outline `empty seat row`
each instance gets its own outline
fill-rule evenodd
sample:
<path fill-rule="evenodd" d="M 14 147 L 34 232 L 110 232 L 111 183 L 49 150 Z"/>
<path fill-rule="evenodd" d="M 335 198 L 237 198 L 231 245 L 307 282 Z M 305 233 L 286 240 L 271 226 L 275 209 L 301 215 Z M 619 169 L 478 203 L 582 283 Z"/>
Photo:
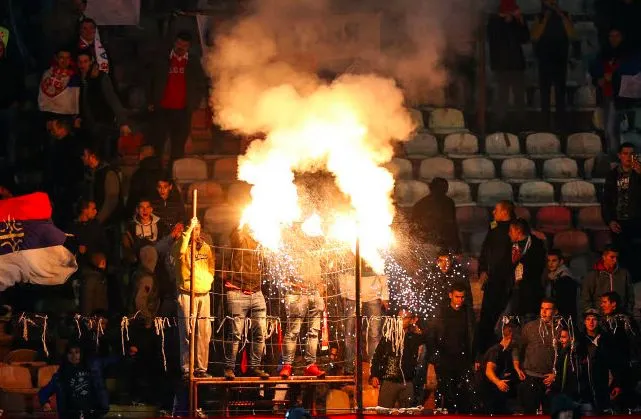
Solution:
<path fill-rule="evenodd" d="M 426 128 L 431 132 L 441 134 L 464 131 L 465 127 L 464 115 L 460 110 L 452 108 L 437 108 L 429 111 L 427 126 L 425 124 L 423 116 L 423 112 L 417 109 L 410 109 L 410 114 L 417 130 L 422 130 Z"/>
<path fill-rule="evenodd" d="M 529 181 L 518 185 L 516 201 L 525 206 L 546 206 L 556 204 L 554 186 L 548 182 L 540 181 Z M 597 203 L 596 190 L 594 184 L 584 181 L 578 180 L 565 183 L 560 188 L 560 204 L 570 206 L 591 206 Z M 515 200 L 515 190 L 512 184 L 497 180 L 484 181 L 478 185 L 477 197 L 476 201 L 479 206 L 492 207 L 500 200 Z M 396 184 L 394 197 L 398 205 L 402 207 L 410 207 L 423 197 L 429 194 L 429 188 L 427 184 L 416 180 L 398 180 Z M 458 206 L 473 204 L 472 191 L 469 184 L 454 180 L 449 182 L 448 196 L 452 198 Z"/>
<path fill-rule="evenodd" d="M 175 181 L 179 183 L 188 183 L 196 181 L 207 180 L 211 178 L 222 181 L 231 181 L 237 179 L 238 164 L 237 157 L 227 157 L 215 159 L 213 165 L 212 176 L 209 175 L 208 165 L 206 160 L 200 158 L 190 157 L 175 160 L 172 169 L 172 175 Z"/>
<path fill-rule="evenodd" d="M 483 157 L 465 158 L 461 163 L 461 178 L 469 183 L 479 183 L 499 177 L 510 183 L 520 183 L 537 179 L 537 166 L 534 160 L 522 157 L 513 157 L 501 161 L 499 166 L 500 176 L 497 172 L 497 164 L 492 160 Z M 555 157 L 544 161 L 542 167 L 542 178 L 552 182 L 566 182 L 580 177 L 579 168 L 576 160 L 565 157 Z M 421 161 L 418 172 L 418 179 L 429 182 L 436 177 L 448 179 L 456 179 L 455 161 L 444 157 L 429 157 Z M 409 159 L 393 158 L 386 166 L 392 173 L 396 179 L 414 179 L 414 174 L 413 164 Z M 592 171 L 591 166 L 583 166 Z"/>
<path fill-rule="evenodd" d="M 443 145 L 443 153 L 453 158 L 464 158 L 478 154 L 481 149 L 478 138 L 473 134 L 466 132 L 457 132 L 446 135 Z M 555 134 L 542 132 L 528 135 L 525 141 L 525 153 L 536 158 L 543 158 L 563 155 L 560 139 Z M 572 134 L 567 138 L 565 151 L 568 156 L 576 158 L 587 158 L 595 156 L 602 152 L 602 143 L 600 138 L 597 134 L 586 132 Z M 485 138 L 483 151 L 491 157 L 502 158 L 509 156 L 517 156 L 522 154 L 521 145 L 518 137 L 510 133 L 492 133 Z M 434 135 L 423 131 L 419 131 L 405 143 L 405 155 L 410 158 L 418 158 L 435 156 L 439 154 L 438 141 Z"/>

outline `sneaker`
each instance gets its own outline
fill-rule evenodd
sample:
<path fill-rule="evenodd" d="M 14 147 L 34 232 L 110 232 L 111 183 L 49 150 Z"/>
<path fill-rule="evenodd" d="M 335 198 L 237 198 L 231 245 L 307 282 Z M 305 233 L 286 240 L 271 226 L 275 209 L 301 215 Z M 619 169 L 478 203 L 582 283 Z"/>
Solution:
<path fill-rule="evenodd" d="M 310 364 L 305 368 L 304 373 L 305 376 L 313 376 L 319 378 L 324 378 L 326 374 L 326 372 L 322 370 L 315 364 Z"/>
<path fill-rule="evenodd" d="M 255 367 L 249 369 L 246 375 L 250 377 L 257 377 L 261 379 L 265 380 L 269 379 L 270 375 L 259 367 Z"/>
<path fill-rule="evenodd" d="M 195 372 L 194 373 L 194 377 L 197 378 L 211 378 L 212 376 L 205 371 L 197 371 Z"/>
<path fill-rule="evenodd" d="M 284 364 L 280 372 L 280 377 L 284 379 L 288 379 L 292 374 L 292 368 L 290 364 Z"/>
<path fill-rule="evenodd" d="M 225 380 L 234 380 L 236 377 L 233 369 L 229 368 L 225 368 L 224 373 L 223 375 Z"/>

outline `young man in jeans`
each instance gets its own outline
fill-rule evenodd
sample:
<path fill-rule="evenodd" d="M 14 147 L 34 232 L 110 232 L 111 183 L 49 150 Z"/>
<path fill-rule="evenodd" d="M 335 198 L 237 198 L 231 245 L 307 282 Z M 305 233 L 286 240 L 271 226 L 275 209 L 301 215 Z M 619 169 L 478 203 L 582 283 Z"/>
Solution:
<path fill-rule="evenodd" d="M 283 366 L 280 373 L 281 378 L 286 379 L 292 375 L 292 365 L 296 351 L 296 345 L 303 321 L 307 319 L 307 337 L 304 357 L 306 364 L 304 375 L 322 378 L 327 374 L 316 365 L 316 357 L 321 326 L 321 319 L 325 306 L 321 291 L 324 287 L 322 282 L 321 267 L 314 254 L 307 253 L 300 261 L 296 278 L 287 284 L 287 291 L 285 297 L 285 304 L 287 320 L 287 327 L 285 336 L 282 356 L 283 360 Z"/>
<path fill-rule="evenodd" d="M 386 275 L 376 275 L 370 266 L 364 266 L 361 281 L 361 296 L 363 315 L 368 319 L 367 336 L 365 340 L 367 351 L 364 360 L 370 362 L 381 339 L 381 333 L 383 309 L 387 309 L 389 302 L 389 293 Z M 350 375 L 354 372 L 355 344 L 355 312 L 356 308 L 355 301 L 355 288 L 353 275 L 342 275 L 339 282 L 342 296 L 344 296 L 345 314 L 347 318 L 345 322 L 345 374 Z"/>
<path fill-rule="evenodd" d="M 262 258 L 257 243 L 250 235 L 247 226 L 237 228 L 232 232 L 231 239 L 232 254 L 231 265 L 232 270 L 230 278 L 225 282 L 227 315 L 233 318 L 232 324 L 231 347 L 226 353 L 224 378 L 232 381 L 235 377 L 235 363 L 242 337 L 245 332 L 247 318 L 251 319 L 251 342 L 249 347 L 250 359 L 250 368 L 247 375 L 265 379 L 269 379 L 269 374 L 260 367 L 265 345 L 266 323 L 266 304 L 264 296 L 261 290 L 261 266 Z"/>

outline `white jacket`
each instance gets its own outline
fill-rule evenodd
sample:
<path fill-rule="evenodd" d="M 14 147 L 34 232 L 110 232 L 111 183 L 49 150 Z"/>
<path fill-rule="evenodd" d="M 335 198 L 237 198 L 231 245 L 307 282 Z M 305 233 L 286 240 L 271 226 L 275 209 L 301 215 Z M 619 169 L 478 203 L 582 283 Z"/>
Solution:
<path fill-rule="evenodd" d="M 385 301 L 389 301 L 389 293 L 386 275 L 375 275 L 371 276 L 361 276 L 361 302 L 369 302 L 379 299 Z M 355 300 L 355 279 L 353 275 L 340 274 L 339 279 L 339 284 L 342 297 L 351 300 Z"/>

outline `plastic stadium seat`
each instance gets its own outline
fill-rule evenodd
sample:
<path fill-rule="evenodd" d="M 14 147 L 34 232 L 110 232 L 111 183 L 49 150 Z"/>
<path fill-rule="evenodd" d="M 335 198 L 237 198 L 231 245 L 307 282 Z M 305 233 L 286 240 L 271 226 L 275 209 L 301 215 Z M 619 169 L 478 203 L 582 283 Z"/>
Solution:
<path fill-rule="evenodd" d="M 251 198 L 251 191 L 252 185 L 242 181 L 238 181 L 230 184 L 227 193 L 227 202 L 231 205 L 237 207 L 243 207 L 250 202 Z"/>
<path fill-rule="evenodd" d="M 585 178 L 590 180 L 593 183 L 604 183 L 607 175 L 611 168 L 609 161 L 605 158 L 593 158 L 595 157 L 585 160 L 584 165 L 584 170 Z"/>
<path fill-rule="evenodd" d="M 444 134 L 456 132 L 466 131 L 464 118 L 463 114 L 460 110 L 452 108 L 438 108 L 431 111 L 429 115 L 428 130 L 431 132 L 439 134 Z"/>
<path fill-rule="evenodd" d="M 38 355 L 37 351 L 30 349 L 16 349 L 6 354 L 3 360 L 4 363 L 9 364 L 14 363 L 33 362 L 38 360 Z"/>
<path fill-rule="evenodd" d="M 534 133 L 527 136 L 526 141 L 526 150 L 527 154 L 534 158 L 537 158 L 561 155 L 561 146 L 559 138 L 555 134 L 542 132 L 540 133 Z"/>
<path fill-rule="evenodd" d="M 468 247 L 470 254 L 474 256 L 474 257 L 478 257 L 481 253 L 482 245 L 485 239 L 487 232 L 478 232 L 470 235 L 468 239 Z"/>
<path fill-rule="evenodd" d="M 589 240 L 587 234 L 582 231 L 574 229 L 563 231 L 555 234 L 553 240 L 553 248 L 559 248 L 565 257 L 578 255 L 587 253 L 590 249 Z"/>
<path fill-rule="evenodd" d="M 417 132 L 410 140 L 405 143 L 405 154 L 410 158 L 420 158 L 436 156 L 438 153 L 438 146 L 436 138 L 432 135 L 424 132 Z"/>
<path fill-rule="evenodd" d="M 562 185 L 561 190 L 561 196 L 560 200 L 563 205 L 574 206 L 592 206 L 596 204 L 597 200 L 594 184 L 580 180 L 576 181 L 568 182 Z"/>
<path fill-rule="evenodd" d="M 527 207 L 521 206 L 515 206 L 514 209 L 514 213 L 515 211 L 516 218 L 522 219 L 526 221 L 530 222 L 531 218 L 531 214 L 529 209 Z"/>
<path fill-rule="evenodd" d="M 574 95 L 574 103 L 576 107 L 586 109 L 591 109 L 595 108 L 597 104 L 596 95 L 596 90 L 593 86 L 587 85 L 583 85 L 577 89 Z"/>
<path fill-rule="evenodd" d="M 3 365 L 0 369 L 0 389 L 5 391 L 16 392 L 26 392 L 33 389 L 31 375 L 29 369 L 25 367 L 16 365 Z"/>
<path fill-rule="evenodd" d="M 431 157 L 423 160 L 420 165 L 419 174 L 419 179 L 429 182 L 436 177 L 440 177 L 446 179 L 452 179 L 455 177 L 453 161 L 443 157 Z"/>
<path fill-rule="evenodd" d="M 485 182 L 480 184 L 478 190 L 478 196 L 477 201 L 480 206 L 489 207 L 493 207 L 498 202 L 502 200 L 513 200 L 513 190 L 511 184 L 496 180 Z"/>
<path fill-rule="evenodd" d="M 417 130 L 421 130 L 425 127 L 422 112 L 417 109 L 411 108 L 408 110 L 409 112 L 412 120 L 415 126 L 416 131 Z"/>
<path fill-rule="evenodd" d="M 204 160 L 196 158 L 184 158 L 176 160 L 173 164 L 173 177 L 176 182 L 181 183 L 186 183 L 201 180 L 207 180 L 208 178 L 207 164 Z"/>
<path fill-rule="evenodd" d="M 536 166 L 533 160 L 527 158 L 517 157 L 515 158 L 510 158 L 503 161 L 501 167 L 501 176 L 505 181 L 512 182 L 526 182 L 537 178 L 536 173 Z"/>
<path fill-rule="evenodd" d="M 515 156 L 520 154 L 520 146 L 518 137 L 513 134 L 500 132 L 498 133 L 490 134 L 485 139 L 485 152 L 491 157 L 498 157 Z"/>
<path fill-rule="evenodd" d="M 411 180 L 413 177 L 413 171 L 412 164 L 409 160 L 400 158 L 394 158 L 389 162 L 385 166 L 393 175 L 395 179 L 406 179 Z"/>
<path fill-rule="evenodd" d="M 451 158 L 463 158 L 477 155 L 479 152 L 478 138 L 474 135 L 469 133 L 460 132 L 447 135 L 444 141 L 444 154 L 448 155 Z"/>
<path fill-rule="evenodd" d="M 459 229 L 462 232 L 470 233 L 482 231 L 487 231 L 489 220 L 489 211 L 485 208 L 474 206 L 468 206 L 464 207 L 456 207 L 456 218 Z"/>
<path fill-rule="evenodd" d="M 213 175 L 214 179 L 228 181 L 237 179 L 238 171 L 238 161 L 237 157 L 228 157 L 224 158 L 221 158 L 214 161 Z"/>
<path fill-rule="evenodd" d="M 593 248 L 597 253 L 602 253 L 605 248 L 612 243 L 612 235 L 610 230 L 600 230 L 598 231 L 594 231 L 592 238 L 593 240 L 592 245 L 593 243 Z"/>
<path fill-rule="evenodd" d="M 195 109 L 192 113 L 191 121 L 191 125 L 192 129 L 199 129 L 201 130 L 210 128 L 212 124 L 212 116 L 208 107 L 203 109 Z"/>
<path fill-rule="evenodd" d="M 546 160 L 543 165 L 543 177 L 546 181 L 555 182 L 565 182 L 578 179 L 578 168 L 576 160 L 568 158 L 560 157 Z"/>
<path fill-rule="evenodd" d="M 402 207 L 411 207 L 419 200 L 429 194 L 429 186 L 422 182 L 414 180 L 402 180 L 396 182 L 394 193 L 394 197 L 397 204 Z"/>
<path fill-rule="evenodd" d="M 541 181 L 534 181 L 530 182 L 527 182 L 520 185 L 518 195 L 518 203 L 525 206 L 541 206 L 552 205 L 555 203 L 554 198 L 554 188 L 550 183 Z"/>
<path fill-rule="evenodd" d="M 38 388 L 41 388 L 48 384 L 51 379 L 60 366 L 56 365 L 47 365 L 38 369 L 37 374 L 37 382 Z"/>
<path fill-rule="evenodd" d="M 462 177 L 466 182 L 475 183 L 483 182 L 489 180 L 496 179 L 495 167 L 494 163 L 489 159 L 477 157 L 478 158 L 471 158 L 463 160 L 462 165 Z"/>
<path fill-rule="evenodd" d="M 601 138 L 596 134 L 588 132 L 582 132 L 580 133 L 571 134 L 567 139 L 566 152 L 568 156 L 575 158 L 588 158 L 598 156 L 602 151 L 602 145 Z"/>
<path fill-rule="evenodd" d="M 604 129 L 604 117 L 602 108 L 598 107 L 593 111 L 592 116 L 592 123 L 594 127 L 598 130 L 603 131 Z"/>
<path fill-rule="evenodd" d="M 454 180 L 450 180 L 447 195 L 454 201 L 457 206 L 467 205 L 471 205 L 473 202 L 470 188 L 468 184 L 464 182 Z"/>
<path fill-rule="evenodd" d="M 591 230 L 608 230 L 609 228 L 605 223 L 602 217 L 601 207 L 597 205 L 598 206 L 593 206 L 581 208 L 578 213 L 578 227 L 582 229 Z"/>
<path fill-rule="evenodd" d="M 213 181 L 200 181 L 192 183 L 189 187 L 187 198 L 187 203 L 191 204 L 194 189 L 198 189 L 198 206 L 201 207 L 211 206 L 210 205 L 223 203 L 225 196 L 221 185 Z"/>
<path fill-rule="evenodd" d="M 572 228 L 572 213 L 569 208 L 560 206 L 549 206 L 538 209 L 536 217 L 536 226 L 538 230 L 546 234 L 555 234 L 561 231 L 567 230 Z"/>

